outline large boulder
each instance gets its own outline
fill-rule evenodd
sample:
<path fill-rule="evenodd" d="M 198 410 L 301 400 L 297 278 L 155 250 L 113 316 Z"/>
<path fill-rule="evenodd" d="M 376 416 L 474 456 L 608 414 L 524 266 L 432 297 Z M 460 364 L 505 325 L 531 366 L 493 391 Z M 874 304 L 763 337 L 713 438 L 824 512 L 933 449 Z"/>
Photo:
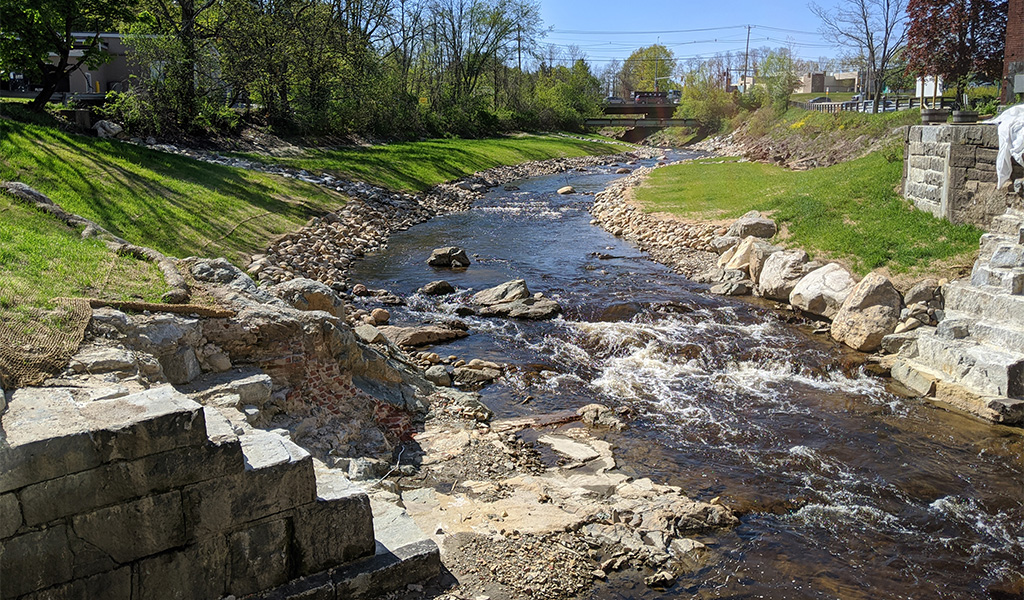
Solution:
<path fill-rule="evenodd" d="M 747 272 L 752 280 L 756 280 L 765 259 L 772 254 L 782 249 L 772 245 L 759 238 L 752 236 L 748 236 L 742 240 L 734 250 L 728 251 L 720 256 L 719 265 L 728 270 L 733 269 Z"/>
<path fill-rule="evenodd" d="M 458 247 L 441 247 L 433 250 L 427 262 L 431 266 L 445 268 L 464 268 L 470 266 L 470 261 L 465 251 Z"/>
<path fill-rule="evenodd" d="M 763 297 L 787 302 L 794 287 L 806 273 L 804 268 L 809 259 L 807 253 L 800 249 L 796 249 L 774 253 L 767 257 L 761 269 L 757 285 L 758 293 Z"/>
<path fill-rule="evenodd" d="M 561 306 L 552 299 L 531 297 L 523 299 L 486 306 L 477 312 L 478 316 L 489 317 L 505 317 L 530 320 L 541 320 L 554 317 L 561 313 Z"/>
<path fill-rule="evenodd" d="M 745 238 L 751 236 L 762 238 L 772 238 L 778 231 L 777 225 L 773 220 L 762 217 L 758 211 L 750 211 L 734 222 L 727 232 L 727 236 L 735 236 L 741 238 Z"/>
<path fill-rule="evenodd" d="M 852 276 L 847 270 L 837 263 L 831 263 L 812 271 L 797 282 L 789 296 L 789 303 L 804 312 L 832 319 L 839 311 L 844 302 L 856 284 Z"/>
<path fill-rule="evenodd" d="M 531 294 L 523 278 L 503 283 L 497 286 L 480 291 L 473 295 L 472 302 L 476 304 L 487 306 L 529 298 Z"/>
<path fill-rule="evenodd" d="M 414 327 L 385 326 L 377 328 L 388 340 L 399 346 L 412 347 L 430 345 L 446 342 L 464 337 L 469 334 L 464 330 L 433 325 Z"/>
<path fill-rule="evenodd" d="M 871 352 L 879 349 L 883 337 L 893 332 L 899 320 L 902 299 L 899 293 L 887 278 L 877 273 L 871 273 L 852 289 L 833 320 L 831 331 L 833 338 L 859 351 Z"/>
<path fill-rule="evenodd" d="M 294 308 L 303 311 L 321 310 L 339 318 L 344 318 L 345 314 L 344 302 L 340 298 L 332 289 L 322 282 L 303 278 L 295 278 L 273 286 L 269 288 L 270 293 L 284 301 Z"/>

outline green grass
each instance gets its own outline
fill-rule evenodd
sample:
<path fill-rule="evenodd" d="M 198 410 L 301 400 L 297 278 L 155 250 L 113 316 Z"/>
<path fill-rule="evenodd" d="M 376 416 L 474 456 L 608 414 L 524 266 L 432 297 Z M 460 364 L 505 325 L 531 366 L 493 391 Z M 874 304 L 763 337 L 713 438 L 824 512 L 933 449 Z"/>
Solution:
<path fill-rule="evenodd" d="M 665 212 L 689 218 L 710 219 L 735 218 L 750 210 L 768 211 L 785 232 L 780 241 L 783 245 L 802 248 L 819 257 L 840 260 L 861 274 L 884 266 L 896 274 L 975 251 L 982 232 L 974 226 L 953 224 L 916 210 L 895 192 L 902 175 L 902 154 L 894 149 L 872 153 L 863 158 L 825 168 L 793 172 L 772 165 L 729 160 L 721 164 L 716 160 L 697 161 L 655 170 L 645 184 L 636 191 L 636 198 L 651 212 Z"/>
<path fill-rule="evenodd" d="M 0 312 L 17 307 L 45 307 L 53 297 L 96 297 L 115 300 L 155 302 L 168 288 L 158 268 L 153 264 L 114 254 L 97 240 L 83 240 L 78 232 L 6 195 L 0 195 Z"/>
<path fill-rule="evenodd" d="M 311 215 L 332 210 L 344 204 L 345 197 L 304 182 L 200 162 L 185 157 L 158 152 L 119 142 L 67 134 L 52 128 L 0 119 L 0 179 L 21 181 L 42 192 L 69 211 L 88 218 L 133 243 L 149 246 L 171 256 L 225 256 L 236 263 L 264 246 L 269 238 L 299 228 Z"/>
<path fill-rule="evenodd" d="M 439 183 L 459 178 L 477 171 L 498 166 L 561 157 L 619 153 L 625 150 L 622 146 L 610 144 L 595 136 L 591 141 L 583 141 L 552 135 L 519 135 L 499 138 L 481 139 L 441 139 L 363 147 L 324 149 L 307 149 L 301 156 L 271 157 L 260 154 L 240 154 L 246 158 L 283 165 L 316 173 L 327 172 L 339 177 L 361 180 L 397 190 L 421 191 Z"/>

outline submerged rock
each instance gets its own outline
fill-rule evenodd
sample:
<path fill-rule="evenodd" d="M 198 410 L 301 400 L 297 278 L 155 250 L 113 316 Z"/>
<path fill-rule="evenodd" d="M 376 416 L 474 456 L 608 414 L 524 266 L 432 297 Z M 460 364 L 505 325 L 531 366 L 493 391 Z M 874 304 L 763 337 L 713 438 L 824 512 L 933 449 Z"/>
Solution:
<path fill-rule="evenodd" d="M 427 295 L 444 295 L 454 293 L 455 289 L 449 282 L 442 280 L 436 280 L 425 285 L 418 290 L 419 293 Z"/>

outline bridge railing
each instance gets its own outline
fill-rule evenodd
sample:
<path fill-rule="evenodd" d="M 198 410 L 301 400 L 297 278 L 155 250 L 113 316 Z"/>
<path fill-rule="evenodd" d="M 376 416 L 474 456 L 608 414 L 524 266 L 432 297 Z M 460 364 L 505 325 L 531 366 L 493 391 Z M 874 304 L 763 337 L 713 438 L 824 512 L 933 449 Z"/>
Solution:
<path fill-rule="evenodd" d="M 795 101 L 790 101 L 790 106 L 807 110 L 830 113 L 836 113 L 844 111 L 872 113 L 873 109 L 873 99 L 856 101 L 834 102 L 821 102 L 815 103 Z M 897 98 L 887 99 L 879 103 L 879 112 L 889 112 L 921 107 L 921 98 Z M 930 98 L 925 98 L 924 108 L 953 108 L 954 100 L 950 98 L 937 98 L 934 104 Z"/>

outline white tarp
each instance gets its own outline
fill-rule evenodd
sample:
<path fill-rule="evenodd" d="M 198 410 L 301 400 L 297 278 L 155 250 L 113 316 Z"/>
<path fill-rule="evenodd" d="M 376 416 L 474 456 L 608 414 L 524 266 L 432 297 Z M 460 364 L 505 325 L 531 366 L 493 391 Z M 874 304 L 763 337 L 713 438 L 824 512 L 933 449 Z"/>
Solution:
<path fill-rule="evenodd" d="M 989 122 L 998 124 L 999 149 L 996 162 L 996 167 L 998 179 L 997 188 L 1001 188 L 1010 178 L 1012 170 L 1012 160 L 1016 160 L 1019 164 L 1024 164 L 1022 157 L 1024 153 L 1024 105 L 1017 105 L 1009 108 Z"/>

